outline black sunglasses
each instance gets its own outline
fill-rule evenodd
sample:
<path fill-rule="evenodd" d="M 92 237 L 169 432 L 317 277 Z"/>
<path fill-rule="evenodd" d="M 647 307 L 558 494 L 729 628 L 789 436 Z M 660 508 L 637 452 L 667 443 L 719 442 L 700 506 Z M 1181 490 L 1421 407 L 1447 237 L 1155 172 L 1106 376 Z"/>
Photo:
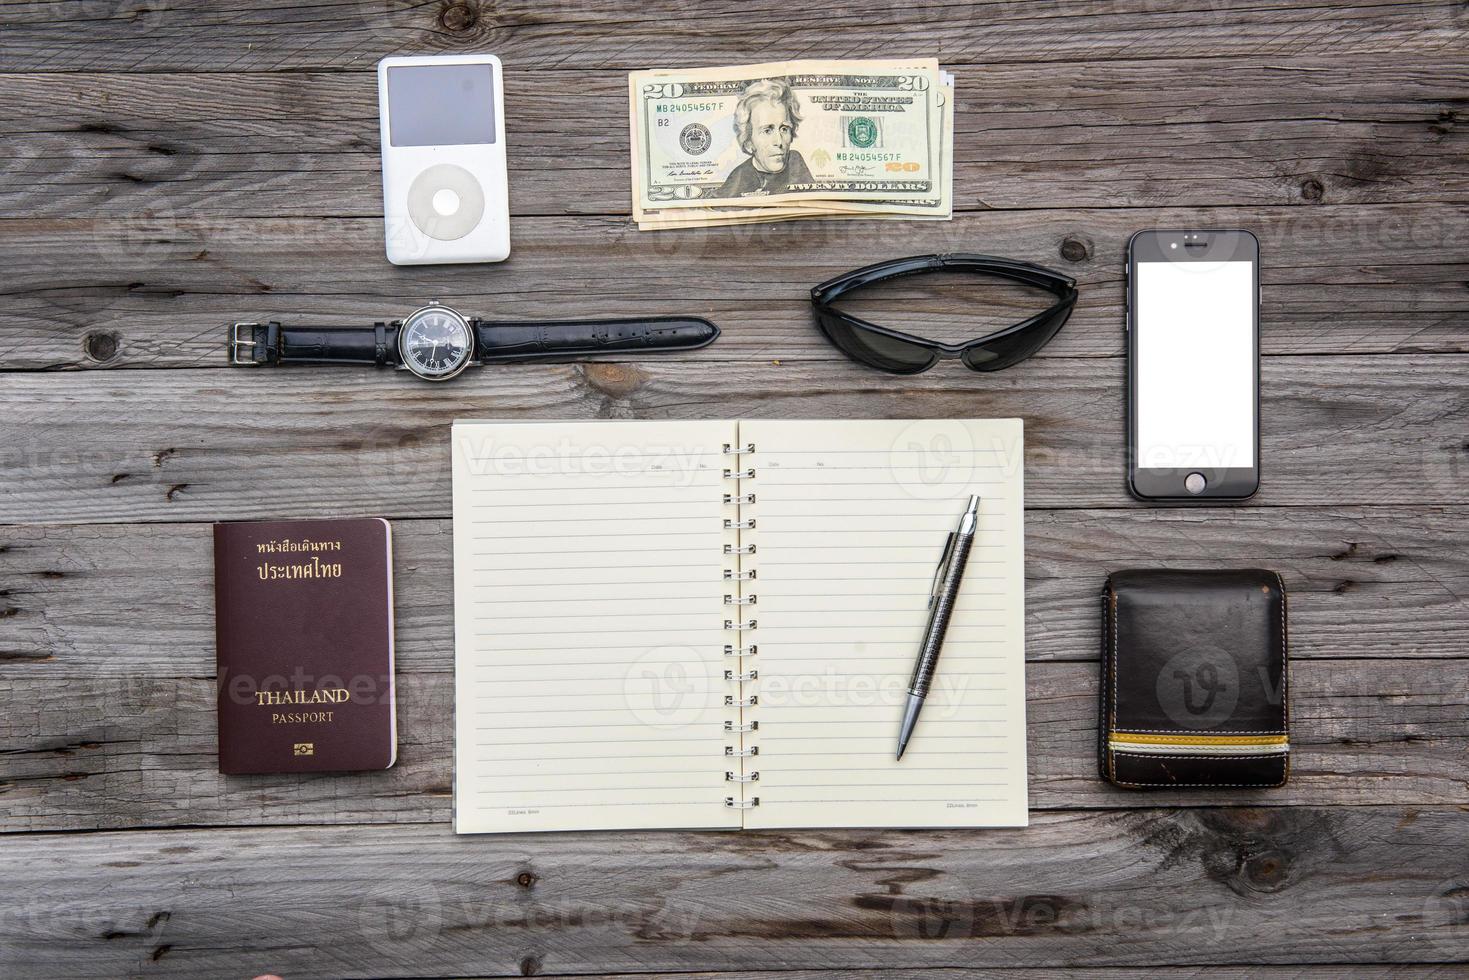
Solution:
<path fill-rule="evenodd" d="M 975 371 L 998 371 L 1030 357 L 1052 339 L 1068 319 L 1078 297 L 1075 280 L 1038 265 L 973 253 L 953 253 L 910 257 L 870 265 L 828 280 L 812 289 L 811 297 L 817 325 L 830 342 L 856 361 L 891 373 L 914 374 L 923 372 L 941 360 L 958 358 Z M 958 345 L 937 342 L 875 324 L 834 308 L 831 304 L 844 295 L 872 284 L 896 278 L 937 271 L 965 272 L 1002 278 L 1045 289 L 1058 297 L 1050 308 L 1012 326 Z"/>

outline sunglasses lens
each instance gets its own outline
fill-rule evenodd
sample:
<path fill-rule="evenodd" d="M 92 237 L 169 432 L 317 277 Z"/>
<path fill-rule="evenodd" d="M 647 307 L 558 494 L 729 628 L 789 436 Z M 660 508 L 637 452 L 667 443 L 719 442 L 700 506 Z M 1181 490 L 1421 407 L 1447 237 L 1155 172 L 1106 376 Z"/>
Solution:
<path fill-rule="evenodd" d="M 982 345 L 966 349 L 962 355 L 963 362 L 973 370 L 989 372 L 1005 369 L 1029 357 L 1047 344 L 1068 320 L 1073 304 L 1068 304 L 1044 319 L 1023 330 L 1002 336 Z"/>
<path fill-rule="evenodd" d="M 871 331 L 835 314 L 825 311 L 818 311 L 818 321 L 824 333 L 834 344 L 850 357 L 864 364 L 893 373 L 917 373 L 936 363 L 937 357 L 932 351 L 907 341 Z"/>

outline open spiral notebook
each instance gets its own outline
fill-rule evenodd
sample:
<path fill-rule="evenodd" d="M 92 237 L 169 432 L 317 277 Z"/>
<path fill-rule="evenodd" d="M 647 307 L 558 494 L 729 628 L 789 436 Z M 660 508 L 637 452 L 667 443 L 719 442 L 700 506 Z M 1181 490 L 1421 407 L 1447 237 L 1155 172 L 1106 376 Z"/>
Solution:
<path fill-rule="evenodd" d="M 1027 820 L 1023 647 L 1023 446 L 1020 420 L 887 421 L 645 421 L 533 422 L 457 421 L 452 432 L 456 651 L 455 829 L 459 833 L 651 828 L 1023 826 Z M 903 761 L 894 760 L 901 705 L 926 619 L 931 581 L 944 544 L 972 492 L 981 495 L 979 530 L 928 702 Z"/>

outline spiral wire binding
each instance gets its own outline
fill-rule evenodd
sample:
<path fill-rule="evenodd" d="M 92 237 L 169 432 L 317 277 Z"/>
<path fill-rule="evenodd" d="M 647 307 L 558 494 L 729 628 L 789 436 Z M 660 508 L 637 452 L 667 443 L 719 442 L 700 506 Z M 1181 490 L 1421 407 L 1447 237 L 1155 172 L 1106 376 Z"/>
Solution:
<path fill-rule="evenodd" d="M 748 735 L 759 731 L 759 721 L 752 719 L 746 720 L 746 711 L 759 705 L 758 695 L 744 693 L 744 685 L 758 680 L 758 670 L 744 667 L 743 658 L 757 655 L 757 646 L 753 643 L 738 642 L 724 645 L 723 656 L 739 658 L 738 666 L 723 672 L 725 681 L 740 686 L 740 693 L 724 695 L 723 704 L 738 711 L 736 719 L 725 719 L 723 729 L 726 734 Z M 739 484 L 755 477 L 755 468 L 741 464 L 740 457 L 756 452 L 753 442 L 737 446 L 725 443 L 722 454 L 733 458 L 731 467 L 723 468 L 723 478 L 737 482 L 734 489 L 723 494 L 723 503 L 739 508 L 756 503 L 756 495 Z M 759 745 L 747 745 L 741 738 L 737 743 L 724 745 L 724 756 L 734 759 L 756 758 L 759 754 Z M 756 569 L 739 567 L 744 563 L 736 559 L 734 568 L 726 568 L 722 576 L 726 582 L 754 582 L 757 578 Z M 758 769 L 746 772 L 742 769 L 725 771 L 726 783 L 757 784 L 760 775 Z M 745 593 L 742 588 L 739 594 L 725 594 L 723 603 L 729 607 L 752 607 L 757 605 L 757 594 Z M 738 531 L 756 529 L 756 520 L 737 512 L 736 519 L 723 519 L 723 529 Z M 757 620 L 752 617 L 747 619 L 725 619 L 723 629 L 742 633 L 757 629 Z M 724 797 L 724 806 L 734 809 L 750 809 L 760 804 L 759 796 L 744 797 Z M 724 545 L 723 554 L 738 559 L 756 554 L 756 546 L 752 543 L 748 545 Z"/>

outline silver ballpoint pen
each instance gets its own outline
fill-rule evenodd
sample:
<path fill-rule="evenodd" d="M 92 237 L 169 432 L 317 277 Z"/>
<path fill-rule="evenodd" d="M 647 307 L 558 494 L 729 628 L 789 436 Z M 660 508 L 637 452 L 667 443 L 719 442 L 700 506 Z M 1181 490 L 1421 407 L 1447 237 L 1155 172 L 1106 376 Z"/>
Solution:
<path fill-rule="evenodd" d="M 971 494 L 966 510 L 960 519 L 957 530 L 950 533 L 934 576 L 929 603 L 929 617 L 918 656 L 910 682 L 898 740 L 897 759 L 901 760 L 927 696 L 976 532 L 980 496 Z"/>

